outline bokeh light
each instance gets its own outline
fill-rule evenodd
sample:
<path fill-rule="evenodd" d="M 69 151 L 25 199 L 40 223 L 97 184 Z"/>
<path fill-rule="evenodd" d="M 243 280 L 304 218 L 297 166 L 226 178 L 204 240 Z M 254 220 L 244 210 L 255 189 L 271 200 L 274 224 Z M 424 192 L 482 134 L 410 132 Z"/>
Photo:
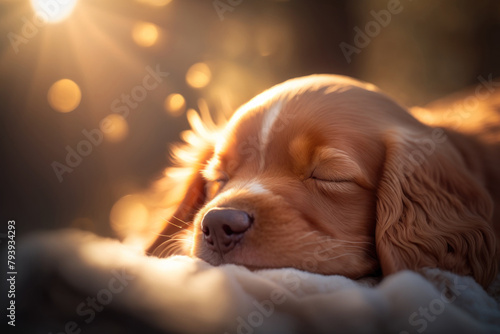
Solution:
<path fill-rule="evenodd" d="M 149 212 L 146 206 L 142 202 L 140 196 L 136 195 L 126 195 L 117 201 L 113 206 L 110 213 L 110 223 L 113 230 L 119 235 L 123 237 L 127 236 L 129 232 L 143 229 L 148 222 Z"/>
<path fill-rule="evenodd" d="M 119 142 L 126 138 L 129 132 L 128 128 L 128 124 L 124 117 L 120 115 L 116 114 L 111 114 L 104 118 L 101 124 L 101 130 L 103 131 L 105 139 L 111 142 Z"/>
<path fill-rule="evenodd" d="M 135 0 L 139 3 L 140 3 L 152 6 L 161 7 L 166 5 L 170 3 L 173 0 Z"/>
<path fill-rule="evenodd" d="M 154 24 L 147 22 L 138 22 L 133 26 L 132 33 L 132 37 L 136 44 L 142 47 L 149 47 L 153 45 L 157 42 L 159 34 L 158 27 Z"/>
<path fill-rule="evenodd" d="M 47 98 L 50 105 L 54 110 L 64 113 L 70 112 L 77 108 L 80 103 L 81 99 L 81 92 L 79 86 L 73 81 L 69 79 L 61 79 L 53 84 L 49 89 Z"/>
<path fill-rule="evenodd" d="M 38 15 L 42 17 L 48 22 L 58 22 L 63 20 L 70 16 L 74 9 L 77 3 L 77 0 L 66 0 L 62 1 L 60 0 L 56 1 L 52 0 L 31 0 L 31 4 L 33 8 Z"/>
<path fill-rule="evenodd" d="M 192 65 L 187 72 L 186 76 L 186 80 L 189 85 L 194 88 L 202 88 L 208 85 L 211 80 L 212 75 L 210 69 L 207 64 L 201 62 Z"/>
<path fill-rule="evenodd" d="M 186 106 L 186 102 L 184 97 L 181 94 L 175 93 L 168 95 L 164 102 L 164 107 L 166 111 L 170 114 L 174 116 L 178 116 L 182 114 L 185 110 Z"/>

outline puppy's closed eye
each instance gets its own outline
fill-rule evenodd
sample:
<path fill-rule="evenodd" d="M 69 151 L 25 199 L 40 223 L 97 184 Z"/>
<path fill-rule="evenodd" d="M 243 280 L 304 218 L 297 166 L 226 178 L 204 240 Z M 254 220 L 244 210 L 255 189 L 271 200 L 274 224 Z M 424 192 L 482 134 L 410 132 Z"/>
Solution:
<path fill-rule="evenodd" d="M 357 178 L 361 175 L 361 170 L 358 164 L 353 160 L 343 151 L 338 149 L 332 148 L 320 147 L 317 151 L 313 160 L 312 167 L 312 171 L 310 175 L 310 178 L 320 181 L 331 182 L 355 182 Z"/>
<path fill-rule="evenodd" d="M 209 200 L 215 197 L 224 187 L 229 180 L 229 176 L 224 172 L 216 172 L 211 175 L 213 177 L 209 178 L 205 178 L 206 180 L 205 189 L 206 199 Z"/>

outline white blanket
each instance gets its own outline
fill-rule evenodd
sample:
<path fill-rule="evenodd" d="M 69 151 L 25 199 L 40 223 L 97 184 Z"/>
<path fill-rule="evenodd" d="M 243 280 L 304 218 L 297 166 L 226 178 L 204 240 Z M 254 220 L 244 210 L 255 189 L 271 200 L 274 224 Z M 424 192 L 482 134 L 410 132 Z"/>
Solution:
<path fill-rule="evenodd" d="M 491 296 L 500 290 L 498 283 L 490 288 L 490 296 L 471 277 L 463 277 L 435 269 L 424 270 L 420 273 L 405 271 L 386 278 L 380 283 L 373 280 L 354 281 L 341 276 L 325 276 L 289 269 L 250 271 L 242 266 L 230 265 L 214 267 L 198 259 L 179 256 L 163 259 L 149 257 L 115 240 L 100 238 L 88 233 L 71 230 L 38 235 L 25 240 L 19 249 L 18 292 L 22 318 L 17 321 L 34 332 L 99 333 L 123 332 L 208 333 L 449 333 L 500 333 L 500 311 L 498 302 Z"/>

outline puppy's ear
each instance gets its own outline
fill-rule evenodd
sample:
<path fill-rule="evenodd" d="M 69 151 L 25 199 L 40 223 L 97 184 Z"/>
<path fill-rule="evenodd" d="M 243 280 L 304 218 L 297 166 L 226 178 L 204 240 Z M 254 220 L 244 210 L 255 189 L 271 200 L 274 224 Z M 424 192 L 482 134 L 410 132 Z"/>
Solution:
<path fill-rule="evenodd" d="M 149 254 L 159 256 L 178 254 L 185 254 L 189 252 L 190 234 L 193 219 L 198 210 L 202 207 L 205 201 L 205 181 L 202 175 L 201 171 L 213 154 L 217 134 L 215 128 L 208 129 L 196 112 L 187 115 L 194 130 L 185 131 L 181 135 L 186 143 L 172 147 L 172 152 L 174 167 L 168 168 L 163 179 L 157 182 L 154 188 L 156 206 L 161 215 L 164 227 L 146 251 Z M 186 245 L 179 245 L 184 241 Z"/>
<path fill-rule="evenodd" d="M 493 205 L 490 197 L 484 188 L 468 169 L 463 157 L 453 146 L 442 129 L 427 129 L 429 135 L 394 133 L 388 134 L 386 141 L 386 156 L 383 175 L 378 188 L 376 239 L 377 251 L 383 274 L 387 275 L 405 269 L 415 270 L 424 267 L 439 267 L 459 274 L 473 276 L 484 288 L 493 280 L 497 272 L 496 249 L 496 241 L 491 225 Z"/>
<path fill-rule="evenodd" d="M 198 210 L 205 203 L 205 182 L 201 173 L 201 168 L 211 156 L 212 152 L 210 148 L 200 149 L 200 159 L 194 162 L 190 166 L 170 168 L 166 171 L 165 179 L 160 181 L 156 187 L 156 191 L 161 194 L 162 199 L 157 202 L 159 202 L 157 210 L 163 213 L 162 219 L 164 227 L 151 245 L 147 250 L 148 254 L 159 256 L 187 253 L 186 245 L 176 247 L 172 247 L 174 242 L 177 244 L 182 241 L 189 242 L 188 236 L 192 223 L 193 218 Z M 170 247 L 167 252 L 166 246 Z M 188 233 L 183 235 L 182 232 Z"/>

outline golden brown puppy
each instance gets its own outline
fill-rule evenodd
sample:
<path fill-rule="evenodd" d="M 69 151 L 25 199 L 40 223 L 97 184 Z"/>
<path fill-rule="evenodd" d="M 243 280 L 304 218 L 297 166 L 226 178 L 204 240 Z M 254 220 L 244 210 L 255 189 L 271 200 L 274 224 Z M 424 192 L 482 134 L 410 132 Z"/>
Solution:
<path fill-rule="evenodd" d="M 265 91 L 237 110 L 226 126 L 215 134 L 197 134 L 205 138 L 201 141 L 190 134 L 193 145 L 177 149 L 177 163 L 184 176 L 171 177 L 166 183 L 171 187 L 166 196 L 175 211 L 165 229 L 149 249 L 152 254 L 165 254 L 180 226 L 185 226 L 190 240 L 185 251 L 214 265 L 229 263 L 239 264 L 253 269 L 291 267 L 323 274 L 340 274 L 354 279 L 382 272 L 384 276 L 405 269 L 436 267 L 464 275 L 470 275 L 486 287 L 497 274 L 497 253 L 493 222 L 500 219 L 500 167 L 499 131 L 487 141 L 477 133 L 459 133 L 456 124 L 449 128 L 438 122 L 448 119 L 435 112 L 432 127 L 423 123 L 372 85 L 342 76 L 316 75 L 291 80 Z M 420 109 L 421 118 L 429 119 L 428 109 Z M 463 119 L 463 124 L 471 124 L 477 117 Z"/>

